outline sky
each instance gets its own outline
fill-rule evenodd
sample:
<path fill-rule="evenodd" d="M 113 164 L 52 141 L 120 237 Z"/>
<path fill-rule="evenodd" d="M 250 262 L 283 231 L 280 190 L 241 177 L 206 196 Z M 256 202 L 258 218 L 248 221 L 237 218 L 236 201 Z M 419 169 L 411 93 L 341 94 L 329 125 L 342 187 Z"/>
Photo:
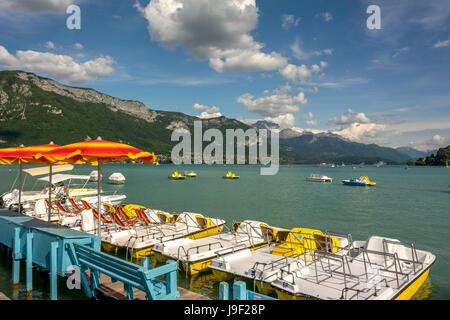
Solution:
<path fill-rule="evenodd" d="M 95 0 L 1 0 L 0 5 L 0 70 L 23 70 L 54 79 L 67 85 L 92 88 L 115 97 L 141 101 L 151 109 L 177 111 L 205 118 L 224 116 L 250 123 L 265 119 L 286 128 L 316 132 L 330 131 L 354 141 L 392 147 L 409 146 L 421 150 L 433 150 L 450 144 L 450 2 L 446 0 L 346 0 L 334 1 L 314 0 Z M 75 21 L 71 4 L 80 8 L 79 29 L 67 27 Z M 368 28 L 378 21 L 380 28 Z M 369 9 L 376 5 L 380 14 Z"/>

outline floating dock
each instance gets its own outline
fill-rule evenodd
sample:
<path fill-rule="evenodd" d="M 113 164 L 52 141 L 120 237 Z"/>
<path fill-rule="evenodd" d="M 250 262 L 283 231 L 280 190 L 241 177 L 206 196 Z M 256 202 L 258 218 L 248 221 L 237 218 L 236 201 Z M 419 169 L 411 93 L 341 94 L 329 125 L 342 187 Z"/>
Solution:
<path fill-rule="evenodd" d="M 10 249 L 12 261 L 13 286 L 18 285 L 20 277 L 20 262 L 25 259 L 27 295 L 32 292 L 33 276 L 33 269 L 50 272 L 50 295 L 52 300 L 57 300 L 57 276 L 63 277 L 72 276 L 78 267 L 80 282 L 87 296 L 91 298 L 100 294 L 106 297 L 117 299 L 178 300 L 209 300 L 209 298 L 177 287 L 177 261 L 168 261 L 165 265 L 150 269 L 148 259 L 143 259 L 141 266 L 107 254 L 100 251 L 100 238 L 93 235 L 58 226 L 38 219 L 7 210 L 0 210 L 0 244 Z M 163 276 L 165 280 L 158 280 Z"/>
<path fill-rule="evenodd" d="M 127 300 L 127 295 L 122 284 L 118 282 L 113 282 L 110 277 L 102 275 L 100 277 L 100 284 L 97 290 L 100 294 L 106 298 L 110 299 L 119 300 Z M 208 297 L 188 290 L 180 287 L 177 287 L 180 294 L 179 300 L 213 300 Z M 146 300 L 145 296 L 145 292 L 138 289 L 134 289 L 134 300 Z"/>

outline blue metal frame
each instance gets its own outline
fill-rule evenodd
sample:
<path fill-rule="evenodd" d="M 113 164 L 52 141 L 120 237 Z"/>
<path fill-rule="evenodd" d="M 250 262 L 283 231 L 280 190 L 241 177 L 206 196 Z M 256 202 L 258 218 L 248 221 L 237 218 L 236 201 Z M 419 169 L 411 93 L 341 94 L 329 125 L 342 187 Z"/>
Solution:
<path fill-rule="evenodd" d="M 246 284 L 242 281 L 238 281 L 233 284 L 232 292 L 233 292 L 233 300 L 278 300 L 278 299 L 258 293 L 251 291 L 246 289 Z M 219 285 L 219 300 L 229 300 L 229 286 L 227 282 L 221 282 Z"/>
<path fill-rule="evenodd" d="M 146 298 L 150 300 L 174 300 L 179 299 L 180 295 L 177 289 L 177 261 L 169 261 L 163 266 L 149 270 L 148 265 L 148 261 L 144 260 L 142 267 L 129 262 L 75 243 L 68 243 L 67 249 L 74 265 L 78 265 L 81 269 L 81 281 L 88 297 L 92 297 L 96 295 L 96 290 L 99 284 L 99 277 L 100 273 L 110 276 L 113 282 L 119 281 L 124 283 L 124 290 L 129 300 L 133 299 L 133 289 L 136 288 L 146 293 Z M 159 280 L 156 278 L 166 274 L 166 281 Z M 86 270 L 90 270 L 90 281 L 87 280 Z"/>
<path fill-rule="evenodd" d="M 180 295 L 177 289 L 177 261 L 168 261 L 166 265 L 149 270 L 148 259 L 144 260 L 142 266 L 137 265 L 101 252 L 100 247 L 101 242 L 99 237 L 69 229 L 57 227 L 51 224 L 34 218 L 16 214 L 6 210 L 0 210 L 0 243 L 11 249 L 13 264 L 13 285 L 18 285 L 20 277 L 20 261 L 25 258 L 26 272 L 26 290 L 31 293 L 33 280 L 32 275 L 33 267 L 50 273 L 50 295 L 52 300 L 57 300 L 57 276 L 65 277 L 67 271 L 75 266 L 80 268 L 81 283 L 88 297 L 94 297 L 99 284 L 100 273 L 110 276 L 113 282 L 119 281 L 124 283 L 124 290 L 128 299 L 133 299 L 133 289 L 137 288 L 145 292 L 147 300 L 164 300 L 178 299 Z M 88 281 L 85 271 L 90 270 L 90 281 Z M 165 281 L 156 279 L 165 274 Z"/>

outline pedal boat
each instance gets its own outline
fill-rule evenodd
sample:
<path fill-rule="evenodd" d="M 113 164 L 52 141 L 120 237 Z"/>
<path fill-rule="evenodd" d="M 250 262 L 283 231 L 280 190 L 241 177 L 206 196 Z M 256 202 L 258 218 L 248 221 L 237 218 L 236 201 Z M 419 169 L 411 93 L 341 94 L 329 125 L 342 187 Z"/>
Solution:
<path fill-rule="evenodd" d="M 159 262 L 163 262 L 168 259 L 173 259 L 179 261 L 181 267 L 185 270 L 187 274 L 194 275 L 207 270 L 210 263 L 211 259 L 244 250 L 254 250 L 266 246 L 271 242 L 276 240 L 278 232 L 283 229 L 272 227 L 263 222 L 248 220 L 241 222 L 234 222 L 232 231 L 194 240 L 186 238 L 170 241 L 155 245 L 153 249 Z"/>
<path fill-rule="evenodd" d="M 358 178 L 355 178 L 346 180 L 342 180 L 343 185 L 360 186 L 374 186 L 377 184 L 374 182 L 370 181 L 370 180 L 367 175 L 362 175 Z"/>
<path fill-rule="evenodd" d="M 240 176 L 236 176 L 235 174 L 230 171 L 227 171 L 225 175 L 226 176 L 221 177 L 224 179 L 240 179 Z"/>
<path fill-rule="evenodd" d="M 178 172 L 177 171 L 173 171 L 171 175 L 168 178 L 168 179 L 173 180 L 185 180 L 186 178 L 186 177 L 182 175 Z"/>
<path fill-rule="evenodd" d="M 197 177 L 197 173 L 193 172 L 187 172 L 189 173 L 185 174 L 186 178 L 195 178 Z"/>
<path fill-rule="evenodd" d="M 333 179 L 327 176 L 318 174 L 309 174 L 311 175 L 307 177 L 306 180 L 312 182 L 332 182 Z"/>
<path fill-rule="evenodd" d="M 347 246 L 349 242 L 348 239 L 340 236 L 325 235 L 321 231 L 307 228 L 294 228 L 289 230 L 279 237 L 278 242 L 254 251 L 248 250 L 244 250 L 231 254 L 213 259 L 209 267 L 220 281 L 226 281 L 236 277 L 247 282 L 249 287 L 253 288 L 266 295 L 269 295 L 275 292 L 271 284 L 280 274 L 283 267 L 290 264 L 296 264 L 305 265 L 310 258 L 306 254 L 314 250 L 335 251 L 342 246 Z"/>
<path fill-rule="evenodd" d="M 102 241 L 118 248 L 126 251 L 127 257 L 129 253 L 132 258 L 136 259 L 153 254 L 153 247 L 158 244 L 173 240 L 184 238 L 197 239 L 217 234 L 222 231 L 225 224 L 225 220 L 214 218 L 205 217 L 198 213 L 185 212 L 177 215 L 173 215 L 175 222 L 163 224 L 145 225 L 147 226 L 123 228 L 121 232 L 114 232 L 102 237 Z"/>
<path fill-rule="evenodd" d="M 375 236 L 371 236 L 368 241 L 355 241 L 349 248 L 341 250 L 335 253 L 319 251 L 314 252 L 311 262 L 304 266 L 292 264 L 282 268 L 281 275 L 271 284 L 276 290 L 279 299 L 292 299 L 297 300 L 312 299 L 335 300 L 408 300 L 412 298 L 428 277 L 429 271 L 437 257 L 429 252 L 415 249 L 414 244 L 400 242 L 399 240 Z"/>

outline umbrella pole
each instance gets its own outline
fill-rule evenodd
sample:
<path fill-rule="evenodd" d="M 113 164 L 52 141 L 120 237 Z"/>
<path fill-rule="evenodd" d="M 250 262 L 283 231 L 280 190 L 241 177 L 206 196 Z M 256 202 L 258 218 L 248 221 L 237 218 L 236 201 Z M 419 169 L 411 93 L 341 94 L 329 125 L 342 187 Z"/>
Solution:
<path fill-rule="evenodd" d="M 52 204 L 51 200 L 52 192 L 52 164 L 50 164 L 49 167 L 49 198 L 48 203 L 49 201 L 48 214 L 48 222 L 51 222 L 51 212 Z"/>
<path fill-rule="evenodd" d="M 21 214 L 21 197 L 23 185 L 22 172 L 22 170 L 23 166 L 22 161 L 19 161 L 20 166 L 19 189 L 19 198 L 18 213 Z"/>
<path fill-rule="evenodd" d="M 98 236 L 100 237 L 101 232 L 101 228 L 100 226 L 101 220 L 100 218 L 102 213 L 101 206 L 101 162 L 99 158 L 98 163 Z"/>

